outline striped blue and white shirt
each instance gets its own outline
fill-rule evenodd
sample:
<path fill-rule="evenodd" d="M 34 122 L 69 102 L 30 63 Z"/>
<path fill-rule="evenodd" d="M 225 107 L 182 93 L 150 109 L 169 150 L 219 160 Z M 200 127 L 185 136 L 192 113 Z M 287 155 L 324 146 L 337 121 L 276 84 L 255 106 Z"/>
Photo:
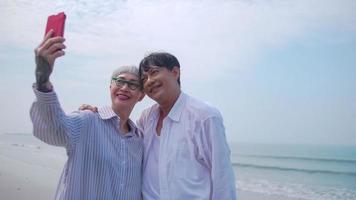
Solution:
<path fill-rule="evenodd" d="M 143 155 L 143 142 L 142 136 L 132 121 L 128 121 L 131 129 L 129 133 L 123 134 L 118 130 L 119 118 L 110 107 L 106 107 L 99 109 L 98 113 L 87 111 L 76 111 L 67 116 L 62 110 L 55 92 L 44 93 L 34 90 L 37 99 L 33 104 L 30 111 L 31 119 L 33 123 L 33 132 L 36 137 L 48 144 L 65 147 L 68 157 L 57 188 L 55 199 L 73 199 L 77 200 L 82 199 L 90 199 L 111 200 L 115 199 L 134 200 L 141 199 L 142 170 L 141 170 Z"/>

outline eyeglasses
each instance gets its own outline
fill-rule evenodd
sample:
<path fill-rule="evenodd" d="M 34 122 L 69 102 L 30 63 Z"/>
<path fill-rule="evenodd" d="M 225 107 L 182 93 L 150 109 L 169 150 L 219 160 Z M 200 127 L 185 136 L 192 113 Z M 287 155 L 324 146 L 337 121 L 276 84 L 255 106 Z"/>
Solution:
<path fill-rule="evenodd" d="M 115 82 L 116 86 L 118 86 L 120 88 L 124 87 L 125 84 L 129 85 L 128 86 L 131 90 L 135 90 L 139 88 L 140 90 L 141 86 L 138 82 L 137 82 L 125 80 L 120 78 L 114 78 L 116 77 L 112 78 L 112 82 Z"/>

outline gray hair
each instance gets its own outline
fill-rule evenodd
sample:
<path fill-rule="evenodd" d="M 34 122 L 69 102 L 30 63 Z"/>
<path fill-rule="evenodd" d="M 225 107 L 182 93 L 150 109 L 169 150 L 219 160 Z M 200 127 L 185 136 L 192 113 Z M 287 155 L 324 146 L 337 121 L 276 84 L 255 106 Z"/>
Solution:
<path fill-rule="evenodd" d="M 114 78 L 118 77 L 120 74 L 125 73 L 129 73 L 135 75 L 140 81 L 139 70 L 136 66 L 132 65 L 124 65 L 126 66 L 121 66 L 116 69 L 112 74 L 111 79 Z"/>

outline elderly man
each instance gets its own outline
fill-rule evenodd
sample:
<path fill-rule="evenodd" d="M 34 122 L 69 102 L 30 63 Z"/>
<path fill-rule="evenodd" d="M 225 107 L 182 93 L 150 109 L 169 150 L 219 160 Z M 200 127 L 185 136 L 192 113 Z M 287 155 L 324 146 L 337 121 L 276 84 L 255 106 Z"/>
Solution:
<path fill-rule="evenodd" d="M 137 68 L 132 66 L 119 67 L 111 76 L 110 84 L 111 106 L 100 108 L 97 113 L 85 111 L 75 112 L 69 115 L 64 114 L 56 94 L 49 80 L 56 59 L 64 55 L 64 37 L 51 37 L 54 31 L 50 31 L 45 37 L 43 41 L 35 51 L 36 57 L 36 82 L 33 87 L 37 100 L 33 103 L 30 113 L 34 128 L 33 132 L 35 136 L 48 144 L 65 147 L 68 157 L 57 188 L 56 199 L 92 199 L 111 200 L 115 199 L 136 200 L 141 199 L 143 145 L 142 136 L 134 124 L 129 118 L 131 112 L 136 103 L 144 98 Z"/>
<path fill-rule="evenodd" d="M 144 138 L 143 193 L 143 199 L 148 200 L 166 199 L 175 200 L 191 199 L 198 200 L 231 200 L 236 199 L 236 191 L 234 175 L 230 160 L 230 151 L 226 141 L 222 116 L 217 109 L 201 101 L 196 99 L 181 91 L 180 82 L 180 65 L 176 57 L 168 53 L 157 52 L 146 56 L 141 62 L 139 68 L 145 94 L 158 103 L 144 111 L 137 123 L 143 132 Z"/>

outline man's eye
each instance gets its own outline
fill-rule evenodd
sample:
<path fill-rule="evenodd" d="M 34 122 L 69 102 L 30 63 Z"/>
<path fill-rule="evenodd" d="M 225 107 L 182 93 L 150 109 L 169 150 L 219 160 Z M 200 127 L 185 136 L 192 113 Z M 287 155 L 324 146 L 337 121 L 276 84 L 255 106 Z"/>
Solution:
<path fill-rule="evenodd" d="M 158 73 L 160 71 L 156 70 L 152 70 L 151 73 L 151 75 L 154 75 Z"/>

